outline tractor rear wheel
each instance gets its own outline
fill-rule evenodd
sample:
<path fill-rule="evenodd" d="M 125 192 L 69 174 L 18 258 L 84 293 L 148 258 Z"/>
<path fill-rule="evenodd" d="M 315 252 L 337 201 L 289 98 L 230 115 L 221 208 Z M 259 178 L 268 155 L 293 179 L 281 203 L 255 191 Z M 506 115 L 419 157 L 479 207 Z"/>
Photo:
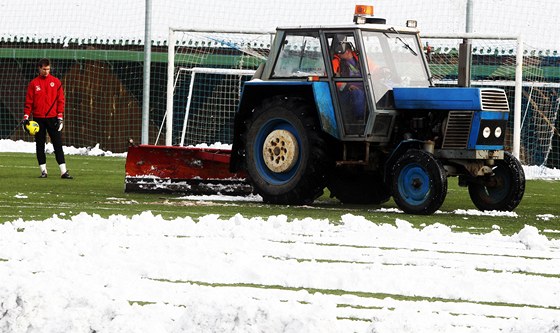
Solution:
<path fill-rule="evenodd" d="M 422 150 L 412 149 L 405 152 L 396 162 L 392 168 L 392 194 L 396 203 L 405 213 L 426 215 L 431 214 L 441 207 L 445 199 L 447 192 L 447 178 L 446 173 L 441 163 L 431 154 Z"/>
<path fill-rule="evenodd" d="M 521 164 L 510 152 L 504 152 L 504 159 L 497 161 L 491 176 L 484 177 L 481 181 L 471 182 L 468 186 L 468 190 L 472 201 L 477 208 L 482 211 L 486 210 L 511 211 L 517 207 L 523 197 L 525 189 L 525 175 Z"/>
<path fill-rule="evenodd" d="M 339 200 L 344 204 L 382 204 L 390 199 L 390 193 L 384 182 L 382 175 L 375 173 L 361 170 L 357 171 L 351 170 L 347 168 L 337 168 L 331 176 L 327 186 L 331 193 L 331 195 Z"/>
<path fill-rule="evenodd" d="M 326 150 L 326 145 L 311 105 L 301 98 L 294 98 L 277 96 L 266 100 L 258 107 L 254 111 L 252 116 L 247 123 L 245 143 L 247 174 L 256 192 L 263 197 L 264 202 L 279 204 L 309 204 L 322 194 L 326 183 L 326 177 L 332 164 Z"/>

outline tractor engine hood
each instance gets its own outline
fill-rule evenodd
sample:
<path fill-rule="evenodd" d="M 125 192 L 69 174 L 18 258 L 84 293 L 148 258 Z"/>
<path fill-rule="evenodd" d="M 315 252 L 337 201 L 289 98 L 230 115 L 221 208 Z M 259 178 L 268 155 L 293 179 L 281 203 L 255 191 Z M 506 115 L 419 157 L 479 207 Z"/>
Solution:
<path fill-rule="evenodd" d="M 509 107 L 507 97 L 503 89 L 487 88 L 447 87 L 402 87 L 393 89 L 395 106 L 398 109 L 431 110 L 485 111 L 509 112 Z"/>

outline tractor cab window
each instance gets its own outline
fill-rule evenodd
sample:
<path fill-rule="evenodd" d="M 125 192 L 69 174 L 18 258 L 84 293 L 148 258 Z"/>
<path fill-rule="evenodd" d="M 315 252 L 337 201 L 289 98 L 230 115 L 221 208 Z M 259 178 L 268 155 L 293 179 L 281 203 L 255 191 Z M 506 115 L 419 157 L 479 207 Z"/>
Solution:
<path fill-rule="evenodd" d="M 343 121 L 345 133 L 350 135 L 363 134 L 364 132 L 368 114 L 367 101 L 363 79 L 363 71 L 353 32 L 344 33 L 328 34 L 326 35 L 329 46 L 329 54 L 331 61 L 335 89 L 338 96 L 338 100 L 340 112 Z"/>
<path fill-rule="evenodd" d="M 330 48 L 332 51 L 332 60 L 333 72 L 336 77 L 362 77 L 362 72 L 357 52 L 355 46 L 355 42 L 352 35 L 348 36 L 339 34 L 334 38 L 330 38 L 331 44 Z"/>
<path fill-rule="evenodd" d="M 304 77 L 315 76 L 326 76 L 326 70 L 322 55 L 320 42 L 318 33 L 310 33 L 306 32 L 301 34 L 295 33 L 287 33 L 283 41 L 273 72 L 272 76 L 276 78 Z"/>
<path fill-rule="evenodd" d="M 363 42 L 368 61 L 368 68 L 371 75 L 372 84 L 374 91 L 374 97 L 378 107 L 382 107 L 387 103 L 386 99 L 393 87 L 428 87 L 430 84 L 427 70 L 424 64 L 420 47 L 415 34 L 398 33 L 394 28 L 392 32 L 381 32 L 363 31 Z"/>

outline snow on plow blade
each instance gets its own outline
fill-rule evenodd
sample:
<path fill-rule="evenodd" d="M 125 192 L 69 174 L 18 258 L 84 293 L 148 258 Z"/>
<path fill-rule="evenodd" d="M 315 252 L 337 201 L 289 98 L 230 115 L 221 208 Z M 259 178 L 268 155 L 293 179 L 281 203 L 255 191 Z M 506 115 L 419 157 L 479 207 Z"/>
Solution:
<path fill-rule="evenodd" d="M 126 162 L 125 192 L 178 192 L 188 194 L 211 194 L 246 195 L 252 193 L 252 188 L 246 180 L 245 174 L 239 173 L 233 173 L 229 172 L 230 151 L 221 149 L 148 145 L 129 146 Z"/>

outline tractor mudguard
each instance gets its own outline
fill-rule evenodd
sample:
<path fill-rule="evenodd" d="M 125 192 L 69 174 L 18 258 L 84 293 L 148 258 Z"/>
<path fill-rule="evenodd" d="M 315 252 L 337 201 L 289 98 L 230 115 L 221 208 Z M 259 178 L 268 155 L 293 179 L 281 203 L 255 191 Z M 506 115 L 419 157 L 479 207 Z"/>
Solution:
<path fill-rule="evenodd" d="M 424 141 L 411 139 L 412 140 L 405 140 L 400 142 L 395 149 L 393 149 L 391 153 L 388 157 L 385 163 L 384 168 L 384 182 L 388 184 L 390 180 L 389 177 L 391 173 L 391 169 L 393 165 L 399 157 L 403 155 L 407 150 L 412 149 L 423 149 L 425 143 Z"/>

